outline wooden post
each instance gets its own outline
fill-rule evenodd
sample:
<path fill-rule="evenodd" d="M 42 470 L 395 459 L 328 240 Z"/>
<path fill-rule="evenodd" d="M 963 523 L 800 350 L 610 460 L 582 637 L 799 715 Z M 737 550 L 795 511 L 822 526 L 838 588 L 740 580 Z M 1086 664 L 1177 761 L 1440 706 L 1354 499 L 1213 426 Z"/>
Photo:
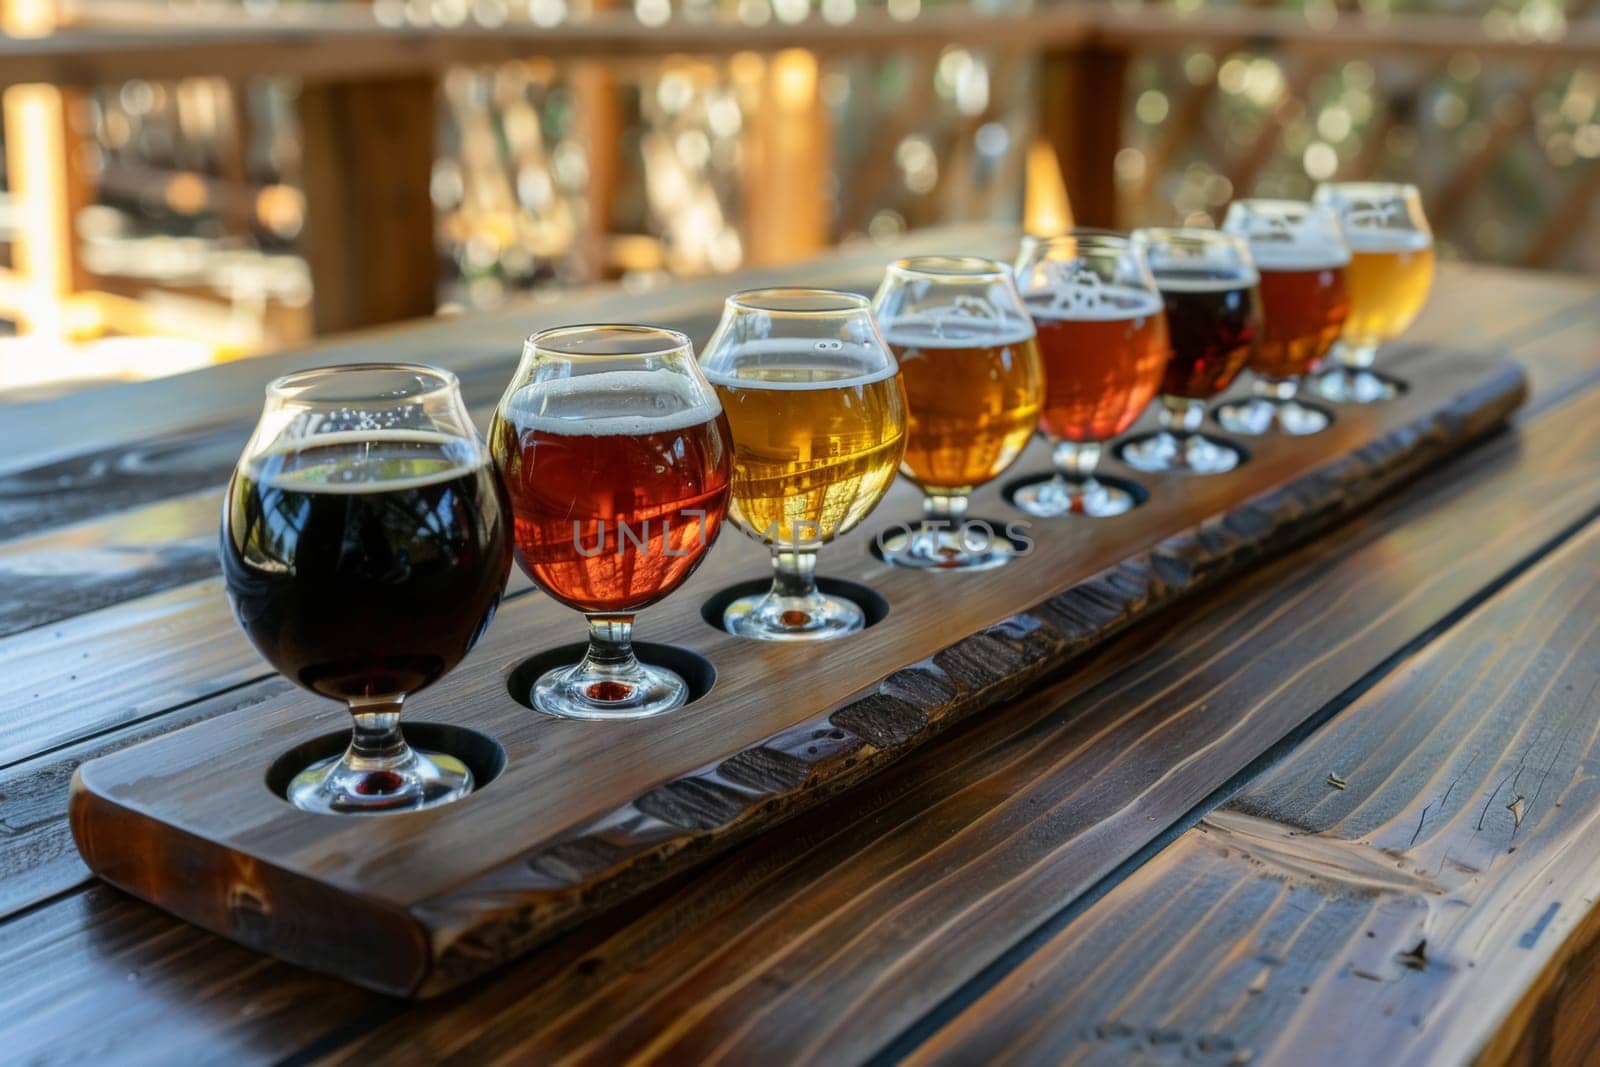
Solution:
<path fill-rule="evenodd" d="M 609 245 L 613 208 L 622 170 L 621 145 L 624 128 L 622 103 L 613 64 L 602 61 L 589 60 L 573 62 L 568 75 L 575 107 L 578 133 L 585 151 L 588 173 L 585 195 L 585 217 L 581 221 L 580 253 L 585 276 L 592 280 L 606 277 L 611 269 Z M 591 7 L 596 13 L 614 11 L 617 6 L 616 0 L 593 0 Z"/>
<path fill-rule="evenodd" d="M 60 335 L 70 330 L 64 312 L 67 299 L 88 280 L 78 258 L 74 219 L 92 194 L 77 165 L 79 137 L 73 118 L 81 110 L 82 90 L 27 83 L 5 89 L 0 96 L 0 119 L 4 126 L 5 168 L 18 226 L 11 253 L 19 284 L 12 300 L 19 325 L 25 331 Z M 0 30 L 16 38 L 49 34 L 56 25 L 55 0 L 0 0 Z"/>
<path fill-rule="evenodd" d="M 1083 50 L 1045 52 L 1040 59 L 1038 114 L 1039 138 L 1053 148 L 1060 163 L 1076 221 L 1080 225 L 1115 228 L 1119 221 L 1114 159 L 1121 146 L 1127 64 L 1127 54 L 1090 47 Z"/>
<path fill-rule="evenodd" d="M 761 105 L 749 118 L 743 184 L 745 259 L 747 265 L 775 264 L 805 258 L 828 244 L 831 225 L 824 189 L 831 161 L 831 139 L 827 113 L 819 95 L 819 64 L 815 53 L 802 49 L 787 49 L 775 54 L 766 62 Z"/>
<path fill-rule="evenodd" d="M 303 180 L 307 206 L 303 248 L 313 277 L 313 328 L 320 334 L 433 314 L 438 284 L 430 183 L 435 150 L 436 80 L 431 74 L 368 81 L 307 84 L 300 93 L 300 113 L 304 144 Z"/>

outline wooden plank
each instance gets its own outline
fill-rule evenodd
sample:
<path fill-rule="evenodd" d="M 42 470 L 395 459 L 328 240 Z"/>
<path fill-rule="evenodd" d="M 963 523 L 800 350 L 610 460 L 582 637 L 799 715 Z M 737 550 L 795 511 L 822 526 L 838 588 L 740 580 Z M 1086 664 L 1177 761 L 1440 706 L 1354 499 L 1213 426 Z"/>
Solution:
<path fill-rule="evenodd" d="M 35 1065 L 66 1060 L 68 1044 L 79 1059 L 130 1064 L 264 1063 L 277 1060 L 352 1025 L 380 1018 L 385 1006 L 360 991 L 257 956 L 169 920 L 104 886 L 45 906 L 0 926 L 0 986 L 7 994 L 0 1003 L 0 1031 L 8 1039 L 7 1057 Z M 238 994 L 245 989 L 252 990 L 246 1002 Z"/>
<path fill-rule="evenodd" d="M 1570 967 L 1589 971 L 1600 923 L 1592 892 L 1600 873 L 1600 803 L 1591 774 L 1600 739 L 1600 525 L 1592 524 L 1336 718 L 1309 742 L 1098 902 L 940 1032 L 914 1060 L 1068 1062 L 1145 1055 L 1159 1045 L 1198 1047 L 1224 1057 L 1298 1063 L 1504 1061 L 1515 1048 L 1530 1062 L 1580 1062 L 1600 1048 L 1600 1020 L 1555 979 Z M 1556 1059 L 1550 1019 L 1569 1022 Z"/>
<path fill-rule="evenodd" d="M 0 799 L 5 804 L 0 819 L 0 918 L 30 908 L 91 878 L 73 845 L 66 819 L 66 803 L 72 772 L 82 762 L 153 737 L 223 714 L 250 713 L 289 691 L 290 683 L 278 677 L 263 677 L 259 684 L 245 685 L 167 710 L 163 715 L 135 719 L 119 728 L 88 740 L 46 751 L 25 761 L 0 767 Z M 0 943 L 8 936 L 0 925 Z"/>
<path fill-rule="evenodd" d="M 724 56 L 740 51 L 770 52 L 799 47 L 823 54 L 875 54 L 891 48 L 933 52 L 958 39 L 980 48 L 1069 43 L 1083 39 L 1094 19 L 1089 11 L 1073 7 L 1052 6 L 1028 14 L 976 17 L 964 10 L 929 10 L 910 23 L 867 9 L 845 26 L 816 19 L 794 26 L 774 20 L 763 26 L 673 20 L 662 26 L 646 26 L 628 14 L 598 15 L 546 28 L 514 20 L 498 26 L 383 26 L 364 8 L 354 5 L 275 12 L 270 21 L 208 10 L 205 24 L 174 25 L 170 11 L 113 19 L 78 19 L 77 27 L 31 42 L 0 38 L 0 85 L 27 82 L 86 85 L 140 78 L 176 78 L 201 75 L 290 77 L 309 82 L 431 73 L 455 64 L 490 63 L 541 56 L 565 60 L 655 60 L 674 54 Z"/>
<path fill-rule="evenodd" d="M 434 249 L 434 213 L 430 193 L 436 124 L 436 78 L 426 74 L 367 81 L 339 81 L 303 86 L 298 97 L 302 147 L 302 179 L 306 200 L 306 222 L 302 246 L 312 277 L 314 329 L 325 334 L 431 315 L 437 303 L 438 265 Z"/>
<path fill-rule="evenodd" d="M 1230 727 L 1261 717 L 1300 715 L 1327 699 L 1600 500 L 1584 465 L 1600 447 L 1600 396 L 1586 395 L 1556 409 L 1518 434 L 1499 435 L 1303 550 L 1133 630 L 1069 678 L 1003 715 L 974 720 L 853 792 L 698 871 L 655 908 L 605 919 L 462 993 L 396 1014 L 377 996 L 347 1002 L 348 987 L 273 964 L 253 979 L 210 992 L 203 1014 L 170 1006 L 192 1003 L 199 961 L 215 953 L 242 969 L 258 958 L 100 889 L 34 910 L 36 942 L 60 945 L 51 987 L 0 1010 L 0 1042 L 23 1058 L 71 1059 L 112 1037 L 140 1046 L 206 1040 L 213 1055 L 269 1058 L 296 1050 L 282 1032 L 342 1031 L 318 1047 L 342 1060 L 372 1062 L 413 1055 L 470 1062 L 544 1050 L 591 1054 L 650 1048 L 670 1057 L 678 1041 L 793 1057 L 802 1044 L 766 1044 L 764 1023 L 740 1033 L 746 1019 L 724 1004 L 679 1028 L 674 1011 L 738 982 L 739 1004 L 796 1020 L 837 1063 L 860 1058 L 884 1043 L 1151 836 L 1235 769 L 1213 757 L 1231 742 Z M 1207 736 L 1172 786 L 1125 769 L 1149 764 L 1139 753 L 1163 742 L 1162 723 L 1190 739 Z M 827 954 L 888 910 L 882 905 L 942 872 L 949 877 L 836 959 Z M 288 975 L 299 984 L 295 1017 L 247 1023 Z M 894 983 L 895 1010 L 854 1006 L 855 987 L 834 984 L 859 972 L 857 981 Z M 0 978 L 18 971 L 18 937 L 0 925 Z M 968 892 L 989 897 L 992 920 L 975 928 L 958 921 L 972 902 Z M 78 991 L 70 1011 L 38 1018 L 60 988 Z M 1284 656 L 1311 664 L 1292 687 L 1279 685 Z M 1337 591 L 1346 625 L 1328 625 L 1327 599 Z M 1051 809 L 1042 791 L 1071 785 L 1072 797 Z M 140 976 L 135 996 L 111 962 Z M 76 932 L 87 923 L 100 932 L 86 947 Z M 58 819 L 65 776 L 53 771 Z"/>
<path fill-rule="evenodd" d="M 1112 161 L 1123 142 L 1122 130 L 1123 108 L 1107 104 L 1124 98 L 1128 60 L 1128 53 L 1092 49 L 1048 52 L 1040 57 L 1038 120 L 1040 136 L 1052 146 L 1061 165 L 1076 223 L 1092 227 L 1115 228 L 1118 224 L 1117 185 Z"/>
<path fill-rule="evenodd" d="M 625 759 L 608 733 L 530 714 L 510 699 L 503 675 L 529 651 L 521 633 L 574 631 L 571 615 L 544 597 L 523 597 L 503 612 L 476 656 L 503 668 L 460 670 L 431 690 L 432 706 L 449 706 L 451 723 L 479 729 L 503 745 L 509 764 L 500 778 L 471 799 L 405 820 L 330 820 L 291 810 L 261 785 L 269 750 L 339 728 L 343 715 L 327 702 L 298 698 L 249 718 L 213 721 L 79 768 L 73 795 L 73 833 L 92 870 L 210 929 L 391 993 L 432 995 L 503 961 L 600 908 L 636 894 L 778 818 L 865 777 L 972 711 L 993 705 L 1139 617 L 1300 540 L 1497 426 L 1524 397 L 1520 370 L 1473 354 L 1422 350 L 1389 365 L 1414 385 L 1394 403 L 1347 411 L 1318 439 L 1263 438 L 1238 474 L 1202 480 L 1150 479 L 1151 499 L 1121 524 L 1059 523 L 1038 531 L 1030 554 L 1013 566 L 964 583 L 886 567 L 864 551 L 869 534 L 858 531 L 831 552 L 830 572 L 870 584 L 895 607 L 887 619 L 852 640 L 821 651 L 790 646 L 755 648 L 703 623 L 699 604 L 714 591 L 765 569 L 764 552 L 738 537 L 723 541 L 679 596 L 656 608 L 647 632 L 693 649 L 717 665 L 717 692 L 689 713 L 633 724 Z M 377 960 L 347 940 L 391 936 L 395 954 Z M 998 485 L 975 496 L 975 514 L 1000 512 Z M 885 517 L 912 510 L 907 486 L 891 495 Z M 245 896 L 229 888 L 238 869 L 254 872 Z M 1031 462 L 1042 467 L 1047 448 L 1036 442 Z M 169 879 L 172 868 L 213 874 Z M 536 826 L 525 819 L 529 804 L 542 812 Z"/>
<path fill-rule="evenodd" d="M 873 54 L 892 49 L 936 50 L 956 40 L 977 48 L 1052 47 L 1082 43 L 1116 52 L 1174 51 L 1247 39 L 1265 50 L 1310 54 L 1435 56 L 1471 51 L 1491 60 L 1583 62 L 1600 49 L 1600 28 L 1591 21 L 1569 23 L 1561 37 L 1546 41 L 1489 35 L 1478 15 L 1387 13 L 1378 18 L 1347 12 L 1330 26 L 1313 26 L 1297 11 L 1223 10 L 1183 13 L 1159 7 L 1048 5 L 1020 15 L 976 15 L 963 9 L 927 11 L 909 23 L 870 11 L 841 26 L 815 19 L 793 26 L 774 20 L 763 26 L 705 24 L 680 19 L 649 27 L 627 16 L 593 17 L 546 29 L 516 21 L 493 27 L 383 26 L 360 8 L 275 12 L 270 22 L 243 13 L 207 12 L 205 25 L 174 26 L 160 5 L 119 5 L 123 14 L 102 20 L 78 19 L 79 27 L 36 41 L 0 40 L 0 84 L 27 82 L 84 85 L 144 78 L 285 76 L 310 80 L 412 74 L 467 63 L 489 63 L 540 55 L 564 59 L 626 60 L 675 54 L 724 55 L 743 50 L 767 52 L 793 46 L 827 54 Z M 166 21 L 152 23 L 158 10 Z"/>

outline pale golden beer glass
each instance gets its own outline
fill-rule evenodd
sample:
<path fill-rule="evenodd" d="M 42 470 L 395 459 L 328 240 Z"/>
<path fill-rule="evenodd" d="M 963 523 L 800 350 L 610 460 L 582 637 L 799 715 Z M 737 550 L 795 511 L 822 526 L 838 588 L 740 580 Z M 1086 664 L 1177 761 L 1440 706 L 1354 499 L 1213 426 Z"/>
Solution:
<path fill-rule="evenodd" d="M 1314 202 L 1333 208 L 1353 257 L 1345 271 L 1350 306 L 1339 344 L 1335 348 L 1336 365 L 1318 375 L 1315 390 L 1329 400 L 1364 404 L 1392 397 L 1398 389 L 1394 382 L 1372 371 L 1378 346 L 1403 334 L 1420 313 L 1431 288 L 1435 265 L 1434 243 L 1417 188 L 1409 184 L 1362 182 L 1320 184 L 1314 193 Z"/>
<path fill-rule="evenodd" d="M 1044 395 L 1044 380 L 1033 324 L 1005 264 L 977 257 L 927 256 L 900 260 L 890 265 L 873 301 L 873 310 L 898 363 L 907 398 L 907 443 L 901 471 L 924 491 L 923 526 L 879 541 L 886 559 L 897 565 L 940 570 L 981 569 L 1005 564 L 1014 552 L 1009 542 L 966 518 L 970 493 L 1002 473 L 1018 458 L 1037 426 Z"/>
<path fill-rule="evenodd" d="M 740 292 L 728 298 L 720 324 L 701 357 L 702 368 L 715 388 L 732 430 L 735 457 L 729 517 L 741 531 L 763 542 L 772 552 L 774 580 L 766 595 L 740 598 L 724 611 L 723 626 L 736 635 L 767 640 L 807 640 L 841 636 L 861 629 L 866 621 L 859 604 L 820 592 L 815 581 L 816 554 L 823 545 L 858 525 L 892 485 L 905 446 L 905 401 L 894 358 L 877 329 L 867 299 L 854 294 L 818 289 L 778 288 Z"/>

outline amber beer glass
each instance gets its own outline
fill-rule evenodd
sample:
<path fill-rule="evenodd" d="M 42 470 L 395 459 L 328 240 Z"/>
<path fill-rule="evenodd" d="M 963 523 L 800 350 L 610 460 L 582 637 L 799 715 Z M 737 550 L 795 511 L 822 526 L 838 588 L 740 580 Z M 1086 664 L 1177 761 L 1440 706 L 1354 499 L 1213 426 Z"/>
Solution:
<path fill-rule="evenodd" d="M 1351 256 L 1333 212 L 1327 206 L 1287 200 L 1247 199 L 1231 203 L 1222 228 L 1246 239 L 1259 272 L 1263 319 L 1262 335 L 1249 365 L 1254 374 L 1251 398 L 1218 406 L 1217 422 L 1232 432 L 1259 436 L 1275 426 L 1284 432 L 1299 435 L 1319 432 L 1329 424 L 1325 412 L 1298 402 L 1297 393 L 1301 380 L 1336 342 L 1350 309 L 1345 275 Z"/>
<path fill-rule="evenodd" d="M 1435 258 L 1433 240 L 1417 188 L 1408 184 L 1353 182 L 1320 184 L 1313 199 L 1335 211 L 1352 256 L 1346 275 L 1351 308 L 1335 350 L 1336 364 L 1316 376 L 1313 388 L 1330 401 L 1365 403 L 1392 398 L 1398 389 L 1394 381 L 1372 370 L 1379 345 L 1397 338 L 1413 323 L 1425 303 L 1433 281 Z"/>
<path fill-rule="evenodd" d="M 730 433 L 717 396 L 696 365 L 689 339 L 677 332 L 644 326 L 604 325 L 549 329 L 529 339 L 515 377 L 502 398 L 490 429 L 490 446 L 511 503 L 516 560 L 540 589 L 589 618 L 589 650 L 579 664 L 550 670 L 534 683 L 532 706 L 553 715 L 585 719 L 635 718 L 667 712 L 687 702 L 687 684 L 674 672 L 638 661 L 631 642 L 635 614 L 678 588 L 695 571 L 718 534 L 726 508 L 731 465 Z"/>
<path fill-rule="evenodd" d="M 905 401 L 895 362 L 875 324 L 867 299 L 854 294 L 818 289 L 777 288 L 740 292 L 727 299 L 720 323 L 701 356 L 700 365 L 715 388 L 734 435 L 733 471 L 729 517 L 742 532 L 763 542 L 772 551 L 773 583 L 765 595 L 739 598 L 724 611 L 724 627 L 736 635 L 765 640 L 809 640 L 842 636 L 861 629 L 866 619 L 860 606 L 845 598 L 825 594 L 816 587 L 815 570 L 818 549 L 858 525 L 890 488 L 905 447 Z"/>
<path fill-rule="evenodd" d="M 1133 232 L 1133 243 L 1143 251 L 1164 303 L 1169 337 L 1169 353 L 1161 388 L 1160 431 L 1128 441 L 1120 450 L 1121 459 L 1139 470 L 1212 474 L 1234 469 L 1242 459 L 1242 452 L 1230 441 L 1201 432 L 1207 401 L 1224 391 L 1249 361 L 1258 340 L 1261 322 L 1258 275 L 1247 245 L 1236 235 L 1206 229 L 1144 229 Z"/>
<path fill-rule="evenodd" d="M 225 492 L 220 555 L 227 593 L 240 626 L 265 659 L 292 681 L 313 693 L 346 703 L 354 719 L 353 736 L 343 755 L 314 763 L 292 778 L 285 795 L 296 807 L 317 812 L 374 813 L 416 809 L 460 798 L 474 786 L 470 768 L 451 755 L 411 748 L 399 728 L 404 702 L 452 670 L 484 632 L 500 598 L 511 563 L 511 533 L 499 485 L 462 401 L 454 375 L 432 367 L 398 364 L 365 364 L 297 372 L 270 383 L 261 417 Z"/>
<path fill-rule="evenodd" d="M 1074 514 L 1103 518 L 1129 511 L 1137 501 L 1127 489 L 1096 479 L 1094 473 L 1104 442 L 1126 431 L 1152 401 L 1162 381 L 1168 353 L 1168 338 L 1161 297 L 1142 257 L 1127 238 L 1111 234 L 1083 232 L 1048 238 L 1025 237 L 1016 267 L 1016 282 L 1035 324 L 1046 386 L 1040 426 L 1054 439 L 1054 476 L 1024 485 L 1013 494 L 1013 504 L 1029 514 L 1045 517 Z"/>
<path fill-rule="evenodd" d="M 879 538 L 884 557 L 895 565 L 940 570 L 973 570 L 1003 565 L 1014 553 L 1011 543 L 984 524 L 967 521 L 969 494 L 1007 469 L 1021 453 L 1037 425 L 1043 398 L 1043 379 L 1034 328 L 1006 265 L 977 257 L 927 256 L 900 260 L 890 265 L 873 301 L 874 313 L 899 365 L 907 400 L 907 441 L 901 471 L 924 491 L 922 526 Z"/>

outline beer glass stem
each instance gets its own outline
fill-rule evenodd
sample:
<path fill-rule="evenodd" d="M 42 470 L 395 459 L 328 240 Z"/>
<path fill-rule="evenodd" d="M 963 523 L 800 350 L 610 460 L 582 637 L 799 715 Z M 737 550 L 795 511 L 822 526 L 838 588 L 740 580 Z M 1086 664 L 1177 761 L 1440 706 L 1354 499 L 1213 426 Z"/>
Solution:
<path fill-rule="evenodd" d="M 1056 444 L 1052 454 L 1053 464 L 1059 476 L 1069 483 L 1080 484 L 1092 481 L 1101 452 L 1101 445 L 1097 442 L 1084 443 L 1062 440 Z"/>
<path fill-rule="evenodd" d="M 774 575 L 771 596 L 789 599 L 814 599 L 818 594 L 815 578 L 816 552 L 811 550 L 785 549 L 775 549 L 772 554 L 772 563 Z"/>
<path fill-rule="evenodd" d="M 969 501 L 967 494 L 961 493 L 954 494 L 929 491 L 923 498 L 924 526 L 927 552 L 937 555 L 942 540 L 941 535 L 961 530 L 965 522 Z"/>
<path fill-rule="evenodd" d="M 1296 394 L 1298 386 L 1298 379 L 1294 378 L 1275 379 L 1256 376 L 1252 386 L 1252 391 L 1255 396 L 1270 401 L 1288 401 L 1293 399 Z"/>
<path fill-rule="evenodd" d="M 1339 361 L 1346 367 L 1359 370 L 1371 368 L 1375 362 L 1377 349 L 1377 344 L 1356 345 L 1348 342 L 1344 342 L 1339 345 L 1338 354 Z"/>
<path fill-rule="evenodd" d="M 633 615 L 586 615 L 589 628 L 589 645 L 584 658 L 576 671 L 586 677 L 621 676 L 629 674 L 636 668 L 637 662 L 632 645 Z"/>
<path fill-rule="evenodd" d="M 1176 433 L 1196 433 L 1202 428 L 1205 415 L 1205 405 L 1203 400 L 1185 397 L 1163 396 L 1161 409 L 1159 413 L 1159 422 L 1163 429 Z"/>
<path fill-rule="evenodd" d="M 349 708 L 355 724 L 352 739 L 342 762 L 347 770 L 363 775 L 392 771 L 411 758 L 411 752 L 399 728 L 404 695 L 349 700 Z"/>
<path fill-rule="evenodd" d="M 967 494 L 951 494 L 935 492 L 929 492 L 923 499 L 924 518 L 932 522 L 942 522 L 958 527 L 964 522 L 968 510 L 969 498 Z"/>

